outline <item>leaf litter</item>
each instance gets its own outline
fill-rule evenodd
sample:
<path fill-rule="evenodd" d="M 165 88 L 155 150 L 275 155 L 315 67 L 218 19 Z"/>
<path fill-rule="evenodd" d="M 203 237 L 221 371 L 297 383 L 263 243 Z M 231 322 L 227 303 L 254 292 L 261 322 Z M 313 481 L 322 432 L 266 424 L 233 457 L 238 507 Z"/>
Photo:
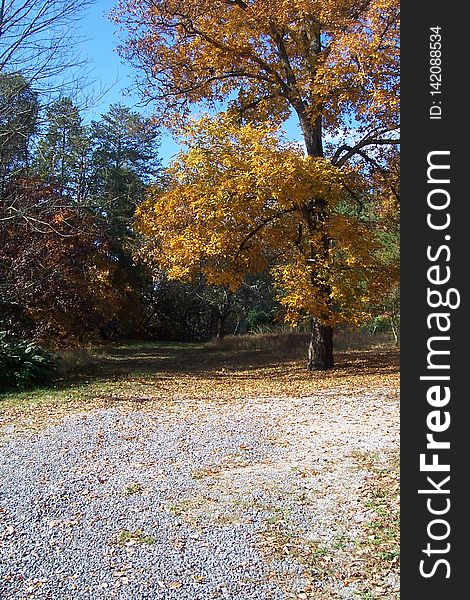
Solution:
<path fill-rule="evenodd" d="M 256 363 L 216 375 L 205 365 L 205 372 L 143 373 L 89 382 L 55 400 L 53 392 L 40 401 L 7 403 L 2 415 L 3 447 L 11 450 L 10 466 L 28 465 L 41 474 L 39 496 L 44 498 L 56 473 L 42 456 L 42 470 L 36 448 L 49 442 L 59 450 L 60 467 L 70 466 L 70 476 L 58 481 L 56 494 L 44 509 L 50 521 L 67 522 L 62 512 L 73 500 L 74 486 L 79 482 L 94 527 L 105 537 L 95 550 L 101 569 L 118 552 L 126 552 L 134 563 L 135 578 L 122 574 L 129 598 L 147 598 L 146 593 L 177 594 L 181 598 L 271 598 L 398 598 L 397 492 L 398 408 L 398 374 L 396 350 L 384 348 L 377 351 L 344 352 L 333 372 L 308 374 L 300 360 L 278 366 Z M 24 522 L 25 503 L 14 511 L 2 500 L 0 540 L 11 558 L 18 538 L 28 534 L 28 522 Z M 0 586 L 10 586 L 10 598 L 22 597 L 18 574 L 25 571 L 13 563 L 2 574 Z M 69 511 L 68 520 L 74 527 L 58 528 L 65 542 L 77 542 L 86 526 Z M 89 506 L 116 511 L 124 538 L 116 545 L 116 532 L 108 531 L 107 515 L 91 511 Z M 146 580 L 145 566 L 171 546 L 176 563 L 163 561 Z M 241 531 L 240 556 L 234 554 L 222 569 L 219 544 L 238 543 Z M 31 597 L 45 598 L 59 590 L 50 581 L 32 585 Z M 108 598 L 115 581 L 96 579 L 95 598 Z M 76 598 L 86 597 L 84 572 L 74 579 Z M 183 572 L 174 566 L 186 560 L 189 551 L 193 568 Z M 31 478 L 20 492 L 34 502 Z M 27 572 L 24 581 L 43 580 Z M 39 564 L 47 562 L 39 546 Z M 169 526 L 162 539 L 162 522 Z M 81 441 L 75 439 L 73 432 L 81 432 Z M 151 457 L 160 451 L 160 461 Z"/>

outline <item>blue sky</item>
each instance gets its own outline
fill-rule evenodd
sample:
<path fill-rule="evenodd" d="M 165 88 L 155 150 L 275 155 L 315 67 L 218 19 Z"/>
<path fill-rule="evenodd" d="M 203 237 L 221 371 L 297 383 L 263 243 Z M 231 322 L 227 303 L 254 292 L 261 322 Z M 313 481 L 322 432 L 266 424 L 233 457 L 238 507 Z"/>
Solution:
<path fill-rule="evenodd" d="M 135 72 L 128 64 L 119 57 L 116 49 L 120 41 L 117 25 L 109 21 L 108 15 L 115 4 L 115 0 L 97 0 L 81 22 L 81 33 L 88 38 L 83 47 L 83 51 L 89 58 L 92 71 L 93 87 L 99 97 L 97 101 L 88 111 L 87 118 L 95 118 L 107 110 L 112 103 L 120 102 L 133 107 L 138 101 L 138 96 L 124 94 L 125 90 L 133 86 Z M 99 93 L 104 90 L 103 94 Z"/>
<path fill-rule="evenodd" d="M 112 103 L 121 103 L 132 108 L 144 114 L 151 114 L 151 107 L 143 108 L 138 107 L 139 98 L 138 94 L 131 91 L 135 84 L 136 72 L 130 65 L 120 58 L 116 50 L 121 40 L 118 26 L 107 18 L 111 10 L 115 7 L 117 0 L 97 0 L 87 12 L 81 23 L 82 33 L 88 38 L 83 47 L 84 53 L 88 56 L 90 63 L 92 86 L 92 94 L 97 98 L 83 114 L 86 121 L 97 119 L 108 110 Z M 160 154 L 165 165 L 178 150 L 178 146 L 169 134 L 163 133 Z"/>
<path fill-rule="evenodd" d="M 81 23 L 82 32 L 88 39 L 84 46 L 84 52 L 89 58 L 92 71 L 91 77 L 94 82 L 92 86 L 94 95 L 98 97 L 91 107 L 83 113 L 86 121 L 97 119 L 108 110 L 109 106 L 114 103 L 121 103 L 134 108 L 144 114 L 151 114 L 151 107 L 141 108 L 137 106 L 139 99 L 138 94 L 131 92 L 137 74 L 118 54 L 116 49 L 122 39 L 117 26 L 108 19 L 109 12 L 116 6 L 117 0 L 96 0 L 95 4 L 87 12 Z M 163 133 L 160 154 L 165 165 L 178 150 L 178 146 L 169 134 Z M 299 128 L 295 119 L 291 118 L 285 126 L 288 139 L 297 140 L 301 139 Z"/>

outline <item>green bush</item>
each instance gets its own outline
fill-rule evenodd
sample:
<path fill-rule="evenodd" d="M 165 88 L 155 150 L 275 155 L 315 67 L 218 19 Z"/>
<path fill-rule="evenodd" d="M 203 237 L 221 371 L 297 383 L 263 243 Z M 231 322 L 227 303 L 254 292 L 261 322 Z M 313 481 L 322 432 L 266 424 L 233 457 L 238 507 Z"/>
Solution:
<path fill-rule="evenodd" d="M 28 387 L 45 383 L 50 380 L 56 371 L 56 365 L 53 356 L 48 352 L 34 343 L 27 341 L 16 341 L 7 339 L 6 332 L 0 332 L 0 392 L 11 390 L 20 390 Z"/>
<path fill-rule="evenodd" d="M 246 319 L 247 331 L 256 331 L 259 326 L 273 325 L 273 315 L 271 311 L 263 309 L 262 307 L 255 307 L 247 312 Z"/>

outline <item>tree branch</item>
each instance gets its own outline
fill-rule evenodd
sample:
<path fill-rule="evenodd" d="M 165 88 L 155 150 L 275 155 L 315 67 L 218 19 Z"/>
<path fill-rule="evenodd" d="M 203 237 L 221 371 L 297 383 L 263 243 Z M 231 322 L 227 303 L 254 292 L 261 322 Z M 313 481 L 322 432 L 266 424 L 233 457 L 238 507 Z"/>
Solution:
<path fill-rule="evenodd" d="M 246 249 L 246 245 L 260 230 L 273 221 L 283 215 L 294 212 L 298 211 L 298 207 L 291 207 L 291 208 L 280 211 L 271 216 L 266 218 L 253 229 L 247 235 L 241 243 L 234 257 L 234 261 L 238 259 L 239 255 Z"/>
<path fill-rule="evenodd" d="M 369 133 L 362 139 L 356 145 L 352 146 L 345 144 L 339 147 L 336 151 L 331 160 L 331 163 L 336 166 L 341 167 L 351 158 L 355 155 L 360 153 L 363 148 L 373 145 L 396 145 L 400 144 L 400 140 L 396 138 L 384 138 L 378 137 L 390 131 L 396 131 L 399 126 L 393 126 L 382 130 L 375 130 Z"/>

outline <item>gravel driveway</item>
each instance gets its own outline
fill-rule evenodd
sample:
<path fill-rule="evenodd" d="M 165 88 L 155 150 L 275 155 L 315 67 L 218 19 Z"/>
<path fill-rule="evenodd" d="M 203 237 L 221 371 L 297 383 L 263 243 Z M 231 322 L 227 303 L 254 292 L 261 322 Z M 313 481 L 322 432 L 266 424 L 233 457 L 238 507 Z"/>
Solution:
<path fill-rule="evenodd" d="M 331 573 L 350 570 L 349 552 L 370 516 L 359 493 L 369 474 L 357 456 L 369 455 L 379 462 L 398 449 L 398 402 L 386 387 L 341 395 L 333 390 L 303 398 L 250 398 L 234 403 L 181 403 L 176 410 L 121 410 L 113 408 L 69 416 L 58 426 L 33 434 L 3 439 L 0 450 L 0 597 L 10 599 L 185 599 L 278 600 L 292 598 L 359 598 L 357 585 Z M 399 585 L 393 578 L 385 583 L 390 591 Z"/>

